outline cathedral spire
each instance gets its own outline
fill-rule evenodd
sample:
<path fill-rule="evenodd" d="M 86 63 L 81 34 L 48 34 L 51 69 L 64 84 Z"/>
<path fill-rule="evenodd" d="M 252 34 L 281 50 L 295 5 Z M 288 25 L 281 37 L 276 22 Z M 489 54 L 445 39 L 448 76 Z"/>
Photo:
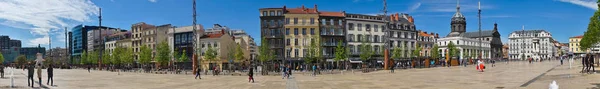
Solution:
<path fill-rule="evenodd" d="M 457 7 L 457 12 L 460 12 L 460 0 L 457 0 L 457 6 L 456 9 Z"/>

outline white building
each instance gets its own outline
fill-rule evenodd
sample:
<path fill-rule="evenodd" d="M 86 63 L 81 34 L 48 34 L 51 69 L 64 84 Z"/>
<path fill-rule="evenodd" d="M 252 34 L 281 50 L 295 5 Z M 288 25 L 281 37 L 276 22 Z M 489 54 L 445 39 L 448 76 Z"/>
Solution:
<path fill-rule="evenodd" d="M 530 57 L 535 59 L 536 60 L 542 59 L 549 58 L 556 55 L 552 55 L 556 52 L 556 46 L 553 45 L 554 40 L 552 37 L 551 33 L 548 32 L 544 30 L 523 30 L 519 31 L 516 31 L 512 32 L 509 36 L 509 40 L 508 45 L 510 46 L 509 49 L 509 59 L 519 59 L 528 58 Z"/>
<path fill-rule="evenodd" d="M 361 62 L 359 56 L 359 48 L 363 41 L 367 42 L 368 43 L 372 46 L 375 53 L 372 58 L 378 60 L 383 60 L 383 55 L 382 51 L 385 44 L 383 39 L 385 32 L 384 33 L 385 26 L 385 22 L 381 16 L 376 16 L 357 14 L 346 14 L 346 30 L 347 46 L 349 50 L 348 54 L 350 55 L 349 59 L 353 62 Z"/>
<path fill-rule="evenodd" d="M 459 58 L 457 59 L 466 59 L 465 55 L 466 56 L 468 55 L 473 58 L 478 58 L 476 57 L 481 56 L 482 59 L 489 59 L 491 58 L 490 53 L 490 48 L 491 48 L 489 40 L 486 40 L 474 38 L 470 38 L 470 37 L 466 32 L 466 18 L 460 12 L 460 6 L 457 6 L 457 11 L 453 16 L 451 20 L 451 32 L 444 38 L 440 38 L 436 41 L 439 46 L 439 52 L 441 52 L 442 56 L 448 56 L 450 55 L 446 55 L 448 47 L 448 45 L 451 41 L 454 44 L 457 49 L 457 53 L 456 54 Z"/>
<path fill-rule="evenodd" d="M 254 57 L 258 56 L 258 51 L 257 53 L 258 48 L 255 43 L 254 38 L 253 38 L 247 33 L 243 30 L 231 30 L 231 32 L 235 39 L 235 42 L 239 44 L 243 43 L 247 45 L 242 47 L 249 52 L 243 54 L 248 54 L 252 57 Z"/>

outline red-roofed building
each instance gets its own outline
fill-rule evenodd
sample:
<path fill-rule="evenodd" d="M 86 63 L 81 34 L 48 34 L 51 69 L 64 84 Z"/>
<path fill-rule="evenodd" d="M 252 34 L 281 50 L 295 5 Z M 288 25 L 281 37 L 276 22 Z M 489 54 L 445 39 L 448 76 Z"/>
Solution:
<path fill-rule="evenodd" d="M 200 50 L 200 56 L 202 61 L 201 68 L 206 70 L 213 69 L 216 67 L 219 69 L 228 69 L 228 66 L 222 66 L 224 65 L 228 65 L 230 59 L 228 59 L 228 55 L 226 54 L 232 54 L 235 48 L 237 47 L 233 36 L 229 33 L 229 28 L 225 27 L 221 27 L 220 25 L 216 24 L 215 24 L 213 28 L 206 29 L 206 31 L 204 35 L 200 37 L 200 42 L 198 43 Z M 216 59 L 212 61 L 210 60 L 206 60 L 206 51 L 210 49 L 215 50 L 217 55 Z"/>

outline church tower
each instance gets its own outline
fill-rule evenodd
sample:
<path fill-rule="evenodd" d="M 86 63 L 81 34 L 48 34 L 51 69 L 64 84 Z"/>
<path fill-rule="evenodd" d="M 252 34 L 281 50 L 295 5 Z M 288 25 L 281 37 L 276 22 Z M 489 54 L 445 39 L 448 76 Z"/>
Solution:
<path fill-rule="evenodd" d="M 449 33 L 447 37 L 451 37 L 460 36 L 464 33 L 466 32 L 466 19 L 462 13 L 460 11 L 460 7 L 459 2 L 461 1 L 457 0 L 457 10 L 455 14 L 453 16 L 451 20 L 451 30 L 450 35 Z"/>

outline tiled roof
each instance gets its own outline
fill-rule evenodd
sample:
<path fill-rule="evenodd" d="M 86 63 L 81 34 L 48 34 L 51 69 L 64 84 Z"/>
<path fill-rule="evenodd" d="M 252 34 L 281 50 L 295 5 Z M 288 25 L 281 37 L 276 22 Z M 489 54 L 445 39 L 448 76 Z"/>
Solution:
<path fill-rule="evenodd" d="M 422 36 L 427 36 L 425 37 L 431 36 L 431 35 L 424 32 L 421 32 L 417 35 Z"/>
<path fill-rule="evenodd" d="M 341 17 L 345 17 L 345 14 L 342 12 L 319 12 L 319 15 L 322 16 L 330 16 Z"/>
<path fill-rule="evenodd" d="M 205 35 L 206 36 L 202 38 L 219 38 L 225 34 L 216 33 L 218 34 L 209 34 Z"/>
<path fill-rule="evenodd" d="M 582 38 L 584 36 L 582 35 L 578 35 L 580 36 L 569 37 L 572 38 Z"/>
<path fill-rule="evenodd" d="M 316 9 L 302 8 L 288 8 L 290 9 L 286 9 L 288 15 L 289 14 L 316 14 L 318 13 Z"/>

